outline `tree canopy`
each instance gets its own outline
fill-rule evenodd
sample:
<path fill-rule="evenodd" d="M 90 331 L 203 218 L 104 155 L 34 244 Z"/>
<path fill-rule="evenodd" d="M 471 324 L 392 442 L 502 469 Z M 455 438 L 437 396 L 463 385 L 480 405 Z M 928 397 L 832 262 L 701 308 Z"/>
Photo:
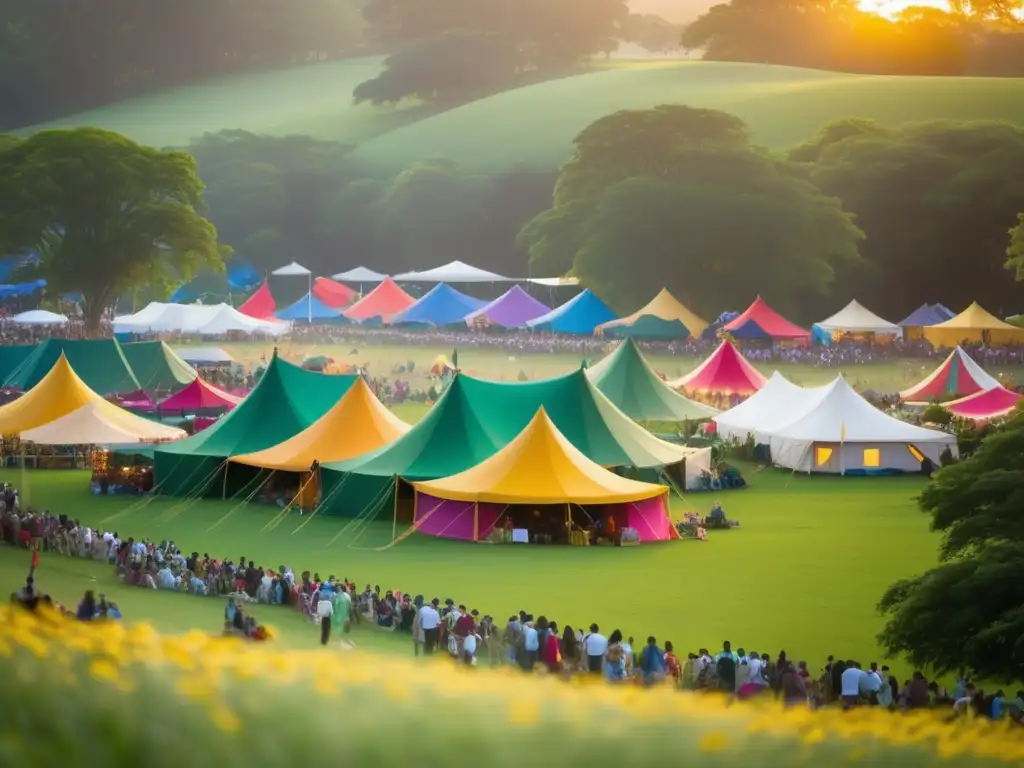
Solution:
<path fill-rule="evenodd" d="M 184 151 L 161 151 L 141 146 L 116 133 L 89 128 L 40 132 L 0 152 L 0 247 L 9 253 L 32 248 L 40 257 L 39 271 L 54 292 L 80 292 L 84 295 L 86 321 L 95 326 L 117 295 L 142 285 L 170 287 L 181 278 L 187 280 L 201 268 L 223 269 L 223 259 L 230 251 L 219 246 L 215 227 L 201 215 L 203 185 L 198 176 L 194 158 Z"/>

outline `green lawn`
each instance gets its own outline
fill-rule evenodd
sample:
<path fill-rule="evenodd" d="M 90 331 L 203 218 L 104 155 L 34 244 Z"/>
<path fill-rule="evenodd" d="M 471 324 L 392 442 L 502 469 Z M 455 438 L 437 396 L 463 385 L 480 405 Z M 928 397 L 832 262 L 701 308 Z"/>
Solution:
<path fill-rule="evenodd" d="M 204 501 L 182 506 L 179 500 L 154 500 L 141 509 L 124 514 L 132 499 L 91 497 L 85 473 L 29 471 L 26 485 L 19 471 L 2 471 L 0 478 L 27 487 L 31 503 L 116 529 L 121 535 L 175 540 L 184 549 L 234 559 L 244 555 L 272 568 L 283 564 L 442 599 L 451 597 L 502 619 L 521 608 L 575 626 L 592 622 L 641 638 L 652 634 L 685 650 L 715 646 L 725 638 L 751 649 L 806 659 L 817 669 L 829 653 L 875 661 L 879 653 L 874 638 L 881 623 L 873 608 L 885 587 L 897 578 L 916 574 L 935 563 L 937 542 L 912 501 L 923 485 L 919 477 L 873 479 L 806 477 L 747 467 L 748 489 L 720 495 L 728 514 L 741 520 L 741 529 L 711 533 L 708 542 L 680 541 L 629 549 L 512 547 L 467 544 L 414 536 L 383 552 L 375 549 L 391 541 L 391 521 L 378 521 L 359 537 L 351 532 L 338 536 L 348 520 L 291 517 L 272 531 L 263 530 L 277 510 L 255 504 L 234 510 L 232 502 Z M 147 619 L 166 631 L 219 627 L 222 601 L 118 587 L 107 566 L 44 555 L 38 583 L 64 601 L 75 601 L 86 588 L 102 591 L 120 603 L 129 618 Z M 263 607 L 257 615 L 277 627 L 287 645 L 315 645 L 315 631 L 291 611 Z M 28 553 L 0 547 L 0 573 L 13 590 L 24 577 Z M 356 636 L 360 646 L 406 652 L 406 641 L 367 628 Z M 687 495 L 673 510 L 706 511 L 713 499 L 707 495 Z"/>

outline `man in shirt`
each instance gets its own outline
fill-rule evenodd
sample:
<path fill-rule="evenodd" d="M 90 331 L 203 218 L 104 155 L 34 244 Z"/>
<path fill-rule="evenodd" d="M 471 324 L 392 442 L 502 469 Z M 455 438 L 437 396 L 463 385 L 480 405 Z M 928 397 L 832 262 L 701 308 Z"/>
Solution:
<path fill-rule="evenodd" d="M 424 653 L 427 657 L 433 655 L 438 642 L 439 637 L 440 615 L 437 609 L 440 601 L 435 597 L 430 604 L 426 604 L 420 608 L 418 613 L 420 629 L 423 631 L 424 639 Z"/>
<path fill-rule="evenodd" d="M 523 667 L 524 671 L 531 672 L 538 659 L 539 651 L 539 637 L 532 616 L 527 616 L 526 621 L 523 626 L 524 652 Z"/>
<path fill-rule="evenodd" d="M 587 656 L 588 671 L 593 674 L 601 674 L 603 661 L 605 655 L 607 651 L 608 643 L 607 638 L 600 634 L 598 624 L 590 624 L 590 631 L 583 641 L 585 652 Z"/>
<path fill-rule="evenodd" d="M 328 644 L 331 632 L 331 622 L 333 614 L 333 606 L 331 600 L 326 598 L 322 598 L 318 600 L 317 609 L 317 614 L 320 620 L 321 634 L 321 644 L 325 646 Z"/>
<path fill-rule="evenodd" d="M 858 705 L 860 702 L 861 686 L 861 679 L 867 675 L 862 670 L 859 662 L 854 661 L 850 661 L 848 667 L 842 672 L 841 679 L 841 693 L 844 709 L 848 709 Z"/>
<path fill-rule="evenodd" d="M 662 681 L 665 677 L 664 653 L 657 645 L 656 638 L 652 636 L 647 638 L 647 644 L 641 652 L 640 665 L 643 675 L 644 684 L 649 686 Z"/>

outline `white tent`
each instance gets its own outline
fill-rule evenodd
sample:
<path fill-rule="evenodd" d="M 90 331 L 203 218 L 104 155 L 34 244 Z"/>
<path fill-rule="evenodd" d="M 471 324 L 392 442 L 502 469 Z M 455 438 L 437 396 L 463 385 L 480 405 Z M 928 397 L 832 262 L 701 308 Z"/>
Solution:
<path fill-rule="evenodd" d="M 20 313 L 10 318 L 10 322 L 17 324 L 30 325 L 61 325 L 69 323 L 68 318 L 64 315 L 38 309 L 36 310 L 31 310 Z"/>
<path fill-rule="evenodd" d="M 115 332 L 157 333 L 168 332 L 203 335 L 221 335 L 229 332 L 260 333 L 276 335 L 289 331 L 290 325 L 282 322 L 259 320 L 243 314 L 228 304 L 206 305 L 190 305 L 153 302 L 134 315 L 116 317 L 113 324 Z"/>
<path fill-rule="evenodd" d="M 908 424 L 883 413 L 858 394 L 841 376 L 823 389 L 822 395 L 813 406 L 796 413 L 785 423 L 769 425 L 768 441 L 773 462 L 779 466 L 799 471 L 846 474 L 851 472 L 870 473 L 890 471 L 918 472 L 925 457 L 938 466 L 941 454 L 947 447 L 956 457 L 957 447 L 955 435 Z"/>
<path fill-rule="evenodd" d="M 388 276 L 362 266 L 343 272 L 337 273 L 331 277 L 335 280 L 344 282 L 361 283 L 381 282 Z"/>
<path fill-rule="evenodd" d="M 311 276 L 312 272 L 308 269 L 294 261 L 286 265 L 272 271 L 271 274 L 275 276 Z"/>
<path fill-rule="evenodd" d="M 713 420 L 716 424 L 718 434 L 725 439 L 735 439 L 744 442 L 750 434 L 756 437 L 763 432 L 762 426 L 776 420 L 785 414 L 791 414 L 803 402 L 813 401 L 822 388 L 807 390 L 791 382 L 781 372 L 775 371 L 762 388 L 738 405 L 715 416 Z"/>
<path fill-rule="evenodd" d="M 869 333 L 902 337 L 902 328 L 898 325 L 887 321 L 872 312 L 853 299 L 846 307 L 830 317 L 816 324 L 818 328 L 830 334 L 849 333 Z"/>
<path fill-rule="evenodd" d="M 509 278 L 466 264 L 460 261 L 454 261 L 445 265 L 421 272 L 415 271 L 397 275 L 392 279 L 396 281 L 413 282 L 477 283 L 509 281 Z"/>
<path fill-rule="evenodd" d="M 233 357 L 229 353 L 222 349 L 217 347 L 189 347 L 185 348 L 175 348 L 175 352 L 182 359 L 191 364 L 202 365 L 227 364 L 235 362 Z"/>
<path fill-rule="evenodd" d="M 75 445 L 84 444 L 101 445 L 116 444 L 121 445 L 170 441 L 186 437 L 184 430 L 159 423 L 124 411 L 101 399 L 87 404 L 70 413 L 47 424 L 21 432 L 20 438 L 24 441 L 45 445 Z"/>

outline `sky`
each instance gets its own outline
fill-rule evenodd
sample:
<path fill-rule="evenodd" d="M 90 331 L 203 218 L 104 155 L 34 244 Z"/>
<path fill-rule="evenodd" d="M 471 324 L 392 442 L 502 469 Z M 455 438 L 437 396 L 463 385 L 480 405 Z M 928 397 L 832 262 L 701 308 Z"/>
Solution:
<path fill-rule="evenodd" d="M 683 23 L 693 20 L 713 5 L 728 0 L 627 0 L 632 12 L 656 14 L 672 22 Z M 862 10 L 879 13 L 884 16 L 891 17 L 907 6 L 930 6 L 944 9 L 949 8 L 945 0 L 862 0 L 859 4 Z"/>

